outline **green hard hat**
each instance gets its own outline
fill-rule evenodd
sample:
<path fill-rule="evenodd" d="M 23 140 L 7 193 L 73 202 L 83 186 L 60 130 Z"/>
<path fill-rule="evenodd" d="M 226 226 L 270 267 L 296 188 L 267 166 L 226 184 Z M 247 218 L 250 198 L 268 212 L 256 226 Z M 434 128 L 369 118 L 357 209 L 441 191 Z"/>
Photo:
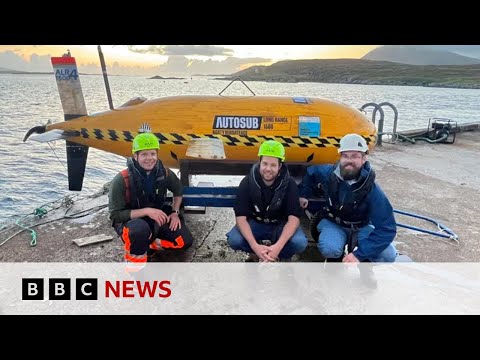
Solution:
<path fill-rule="evenodd" d="M 159 149 L 160 147 L 158 138 L 152 133 L 139 133 L 133 140 L 132 150 L 132 154 L 134 154 L 139 151 L 146 150 Z"/>
<path fill-rule="evenodd" d="M 280 142 L 272 140 L 268 140 L 263 143 L 262 144 L 259 149 L 258 155 L 259 157 L 263 156 L 267 156 L 274 157 L 281 159 L 282 163 L 285 159 L 285 151 L 284 147 Z"/>

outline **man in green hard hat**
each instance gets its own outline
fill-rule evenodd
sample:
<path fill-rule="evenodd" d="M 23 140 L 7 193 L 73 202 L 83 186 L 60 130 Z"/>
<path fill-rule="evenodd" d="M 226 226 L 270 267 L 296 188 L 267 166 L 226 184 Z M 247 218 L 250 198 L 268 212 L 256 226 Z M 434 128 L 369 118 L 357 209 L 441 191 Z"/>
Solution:
<path fill-rule="evenodd" d="M 279 141 L 269 140 L 261 145 L 258 152 L 259 162 L 253 165 L 250 172 L 240 183 L 234 208 L 236 219 L 236 225 L 227 235 L 229 246 L 235 250 L 241 250 L 251 254 L 249 260 L 254 261 L 271 262 L 279 260 L 290 260 L 293 255 L 303 252 L 307 245 L 307 237 L 299 226 L 302 213 L 300 206 L 298 189 L 294 179 L 290 177 L 287 167 L 284 163 L 285 157 L 285 148 Z"/>
<path fill-rule="evenodd" d="M 180 208 L 183 197 L 183 186 L 174 172 L 164 166 L 158 158 L 158 151 L 160 147 L 158 138 L 153 133 L 141 133 L 133 139 L 132 152 L 133 156 L 127 160 L 127 168 L 118 173 L 111 183 L 109 194 L 109 209 L 112 225 L 124 243 L 126 261 L 140 268 L 147 262 L 149 252 L 159 251 L 164 249 L 183 250 L 191 246 L 193 240 L 180 214 Z M 173 202 L 170 207 L 166 202 L 166 193 L 168 188 L 173 194 Z"/>

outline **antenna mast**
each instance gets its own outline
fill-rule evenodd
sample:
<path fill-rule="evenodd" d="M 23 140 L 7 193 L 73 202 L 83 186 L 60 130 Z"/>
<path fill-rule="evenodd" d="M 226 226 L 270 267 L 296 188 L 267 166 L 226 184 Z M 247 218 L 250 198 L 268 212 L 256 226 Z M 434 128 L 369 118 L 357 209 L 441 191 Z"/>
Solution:
<path fill-rule="evenodd" d="M 98 50 L 103 76 L 105 85 L 110 109 L 112 110 L 114 109 L 113 104 L 112 98 L 109 85 L 107 72 L 103 54 L 102 50 L 100 45 L 98 45 Z"/>

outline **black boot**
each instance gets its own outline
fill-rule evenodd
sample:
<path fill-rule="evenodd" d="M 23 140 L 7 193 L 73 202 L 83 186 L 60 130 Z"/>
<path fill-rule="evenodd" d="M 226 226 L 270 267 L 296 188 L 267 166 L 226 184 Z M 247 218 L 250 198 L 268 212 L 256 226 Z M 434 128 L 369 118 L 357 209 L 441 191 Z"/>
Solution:
<path fill-rule="evenodd" d="M 344 258 L 343 254 L 341 257 L 337 258 L 327 258 L 326 261 L 332 263 L 342 262 L 343 258 Z"/>

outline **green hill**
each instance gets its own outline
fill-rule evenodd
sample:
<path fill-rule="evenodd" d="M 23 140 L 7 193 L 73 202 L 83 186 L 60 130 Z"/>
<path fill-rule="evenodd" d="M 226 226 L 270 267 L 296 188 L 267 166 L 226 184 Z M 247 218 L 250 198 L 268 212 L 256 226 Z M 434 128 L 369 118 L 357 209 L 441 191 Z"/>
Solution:
<path fill-rule="evenodd" d="M 396 85 L 440 87 L 480 89 L 480 64 L 472 65 L 411 65 L 382 61 L 377 61 L 357 59 L 324 59 L 320 60 L 295 60 L 281 61 L 269 66 L 255 66 L 233 74 L 223 79 L 229 80 L 238 77 L 246 81 L 289 82 L 312 82 L 381 85 Z"/>

